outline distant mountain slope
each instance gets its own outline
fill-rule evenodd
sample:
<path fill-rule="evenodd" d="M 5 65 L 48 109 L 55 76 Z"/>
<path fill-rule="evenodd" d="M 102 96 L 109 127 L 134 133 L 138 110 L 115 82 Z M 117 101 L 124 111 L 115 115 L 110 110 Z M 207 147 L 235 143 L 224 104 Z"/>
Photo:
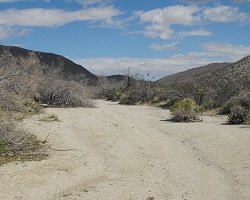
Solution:
<path fill-rule="evenodd" d="M 236 62 L 229 65 L 223 69 L 216 71 L 217 76 L 220 77 L 227 79 L 230 79 L 236 81 L 244 79 L 250 79 L 250 55 Z M 212 76 L 215 75 L 211 73 L 208 75 Z"/>
<path fill-rule="evenodd" d="M 28 50 L 23 48 L 12 46 L 8 46 L 0 45 L 0 56 L 2 56 L 5 51 L 9 51 L 13 57 L 18 58 L 30 59 L 28 58 L 35 55 L 36 59 L 40 61 L 40 66 L 36 66 L 51 69 L 58 69 L 67 74 L 75 76 L 76 75 L 84 75 L 89 81 L 93 82 L 98 80 L 98 77 L 90 72 L 86 69 L 80 65 L 79 65 L 64 57 L 56 54 L 51 53 L 47 53 L 35 51 Z"/>
<path fill-rule="evenodd" d="M 214 72 L 218 70 L 222 69 L 230 65 L 230 63 L 225 62 L 223 63 L 212 63 L 205 66 L 194 68 L 181 72 L 171 75 L 167 76 L 162 78 L 157 81 L 158 82 L 162 84 L 166 85 L 183 82 L 188 82 L 197 76 L 204 75 L 208 73 Z"/>
<path fill-rule="evenodd" d="M 195 100 L 201 106 L 204 102 L 207 107 L 214 108 L 221 106 L 232 97 L 248 91 L 250 91 L 250 55 L 236 62 L 230 64 L 226 63 L 216 64 L 212 64 L 202 67 L 195 69 L 188 70 L 184 72 L 178 73 L 171 76 L 168 76 L 158 81 L 169 88 L 173 97 L 178 98 L 191 98 Z"/>

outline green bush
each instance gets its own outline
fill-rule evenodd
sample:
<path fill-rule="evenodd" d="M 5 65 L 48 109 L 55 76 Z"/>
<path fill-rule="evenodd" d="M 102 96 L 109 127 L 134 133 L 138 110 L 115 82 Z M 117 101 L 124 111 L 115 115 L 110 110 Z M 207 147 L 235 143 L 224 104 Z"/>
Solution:
<path fill-rule="evenodd" d="M 231 108 L 230 113 L 228 116 L 228 123 L 231 124 L 242 124 L 248 121 L 249 117 L 250 114 L 249 109 L 247 109 L 241 106 L 242 105 L 238 105 Z"/>
<path fill-rule="evenodd" d="M 182 100 L 175 103 L 170 109 L 172 113 L 172 116 L 171 121 L 180 122 L 185 122 L 196 121 L 198 120 L 197 115 L 197 114 L 196 110 L 197 106 L 194 100 L 189 98 L 186 98 Z"/>

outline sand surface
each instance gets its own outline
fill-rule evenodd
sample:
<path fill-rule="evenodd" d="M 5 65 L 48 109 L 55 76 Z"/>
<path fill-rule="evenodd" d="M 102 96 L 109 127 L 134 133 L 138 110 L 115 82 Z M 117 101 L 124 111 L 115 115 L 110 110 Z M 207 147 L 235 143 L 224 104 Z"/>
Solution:
<path fill-rule="evenodd" d="M 231 126 L 222 124 L 226 121 L 225 117 L 206 116 L 202 117 L 204 121 L 200 123 L 173 123 L 165 121 L 169 116 L 169 111 L 145 106 L 126 106 L 115 103 L 99 100 L 96 108 L 79 108 L 61 109 L 47 108 L 45 113 L 58 115 L 60 121 L 54 122 L 47 122 L 39 121 L 45 114 L 31 117 L 23 122 L 23 127 L 36 135 L 43 140 L 49 135 L 48 142 L 50 146 L 48 159 L 42 161 L 20 162 L 9 163 L 0 167 L 0 199 L 7 200 L 17 199 L 38 200 L 58 200 L 65 199 L 76 200 L 80 199 L 89 200 L 97 199 L 106 200 L 130 199 L 135 200 L 204 200 L 250 200 L 250 125 Z"/>

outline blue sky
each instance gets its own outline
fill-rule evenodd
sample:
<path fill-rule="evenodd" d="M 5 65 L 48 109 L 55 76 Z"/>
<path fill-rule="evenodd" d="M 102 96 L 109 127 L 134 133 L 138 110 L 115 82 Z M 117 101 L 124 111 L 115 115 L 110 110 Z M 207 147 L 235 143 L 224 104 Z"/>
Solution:
<path fill-rule="evenodd" d="M 80 64 L 93 73 L 106 75 L 121 74 L 129 67 L 132 73 L 146 74 L 150 72 L 155 79 L 191 68 L 201 66 L 212 62 L 235 61 L 250 54 L 250 0 L 230 0 L 226 1 L 212 0 L 87 0 L 0 0 L 0 44 L 7 45 L 14 45 L 33 50 L 56 53 L 64 56 Z"/>

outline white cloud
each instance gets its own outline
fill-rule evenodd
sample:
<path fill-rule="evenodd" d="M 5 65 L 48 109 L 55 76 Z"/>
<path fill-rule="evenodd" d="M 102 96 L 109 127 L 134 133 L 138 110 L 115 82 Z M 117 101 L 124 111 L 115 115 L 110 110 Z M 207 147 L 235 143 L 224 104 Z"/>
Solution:
<path fill-rule="evenodd" d="M 250 0 L 233 0 L 234 2 L 239 3 L 250 2 Z"/>
<path fill-rule="evenodd" d="M 214 22 L 225 22 L 223 23 L 230 22 L 243 22 L 247 20 L 248 21 L 250 16 L 246 13 L 244 12 L 240 12 L 238 8 L 221 5 L 221 6 L 214 7 L 210 8 L 205 8 L 203 12 L 203 16 L 205 20 L 208 20 Z"/>
<path fill-rule="evenodd" d="M 112 17 L 116 16 L 120 14 L 119 10 L 115 9 L 111 6 L 106 7 L 101 7 L 85 9 L 80 10 L 76 11 L 67 11 L 59 9 L 48 9 L 36 8 L 19 10 L 15 9 L 11 9 L 0 11 L 0 25 L 13 26 L 40 26 L 49 27 L 65 25 L 65 24 L 76 21 L 92 21 L 94 22 L 99 21 L 103 23 L 108 23 L 111 21 Z"/>
<path fill-rule="evenodd" d="M 212 57 L 216 54 L 210 53 L 191 53 L 189 54 L 174 56 L 170 58 L 166 59 L 144 58 L 103 58 L 81 59 L 74 59 L 75 62 L 81 65 L 95 74 L 100 75 L 105 74 L 103 75 L 124 74 L 127 68 L 132 66 L 131 73 L 134 74 L 138 73 L 145 76 L 149 72 L 151 72 L 151 78 L 155 77 L 156 80 L 165 76 L 189 69 L 195 67 L 202 66 L 208 64 L 212 62 L 217 62 L 222 61 Z M 210 59 L 206 59 L 209 55 L 210 54 L 211 58 Z"/>
<path fill-rule="evenodd" d="M 67 2 L 71 2 L 73 1 L 83 5 L 83 6 L 87 6 L 85 7 L 97 4 L 107 5 L 113 1 L 114 0 L 64 0 Z"/>
<path fill-rule="evenodd" d="M 29 32 L 30 31 L 26 28 L 10 27 L 0 26 L 0 40 L 5 40 L 11 38 L 23 36 L 28 34 Z"/>
<path fill-rule="evenodd" d="M 179 45 L 179 42 L 173 42 L 175 43 L 163 44 L 165 45 L 154 44 L 150 45 L 149 48 L 155 50 L 155 51 L 168 50 L 174 50 L 176 47 L 178 43 Z"/>
<path fill-rule="evenodd" d="M 143 34 L 148 37 L 166 39 L 170 39 L 174 37 L 176 31 L 173 25 L 196 27 L 203 24 L 204 25 L 208 22 L 220 22 L 224 23 L 235 22 L 239 22 L 244 23 L 249 21 L 250 17 L 249 13 L 241 12 L 237 7 L 233 7 L 222 5 L 211 7 L 206 7 L 194 5 L 186 6 L 181 5 L 172 6 L 166 7 L 162 9 L 155 9 L 150 11 L 144 12 L 140 14 L 140 21 L 146 25 L 143 31 Z M 187 36 L 208 36 L 212 35 L 212 32 L 205 30 L 199 29 L 188 31 L 181 31 L 177 34 L 182 37 Z M 197 2 L 203 2 L 202 0 L 194 1 Z"/>
<path fill-rule="evenodd" d="M 202 46 L 205 51 L 203 52 L 190 52 L 186 54 L 178 54 L 166 59 L 146 58 L 103 58 L 81 59 L 74 59 L 75 62 L 81 65 L 92 72 L 96 74 L 112 75 L 113 74 L 124 74 L 124 72 L 128 67 L 132 67 L 131 73 L 137 73 L 146 75 L 150 71 L 152 77 L 156 77 L 156 80 L 162 77 L 196 67 L 203 66 L 211 63 L 218 62 L 234 62 L 250 54 L 250 46 L 235 46 L 228 44 L 211 43 L 207 43 Z"/>
<path fill-rule="evenodd" d="M 164 24 L 169 25 L 173 24 L 190 25 L 194 23 L 196 21 L 200 19 L 196 17 L 192 14 L 194 13 L 200 10 L 199 9 L 197 6 L 187 6 L 187 7 L 180 5 L 175 5 L 177 6 L 172 6 L 166 7 L 162 9 L 157 9 L 146 12 L 145 12 L 140 16 L 142 22 L 149 22 L 157 24 Z"/>
<path fill-rule="evenodd" d="M 231 60 L 232 61 L 240 59 L 245 56 L 250 55 L 250 46 L 245 46 L 239 45 L 241 46 L 235 46 L 231 44 L 212 43 L 211 43 L 207 43 L 203 45 L 203 48 L 207 51 L 216 53 L 221 56 L 225 56 Z"/>
<path fill-rule="evenodd" d="M 175 5 L 177 6 L 172 6 L 166 7 L 162 9 L 156 9 L 146 12 L 142 13 L 140 16 L 140 21 L 146 23 L 150 23 L 150 25 L 146 26 L 144 33 L 146 36 L 153 37 L 159 37 L 163 39 L 167 39 L 171 38 L 174 31 L 170 28 L 172 24 L 173 25 L 192 25 L 196 22 L 200 21 L 200 17 L 198 15 L 194 15 L 200 10 L 197 6 L 189 6 Z"/>
<path fill-rule="evenodd" d="M 208 36 L 212 35 L 212 32 L 205 30 L 195 30 L 191 31 L 183 31 L 178 33 L 178 35 L 183 37 L 184 36 Z"/>

